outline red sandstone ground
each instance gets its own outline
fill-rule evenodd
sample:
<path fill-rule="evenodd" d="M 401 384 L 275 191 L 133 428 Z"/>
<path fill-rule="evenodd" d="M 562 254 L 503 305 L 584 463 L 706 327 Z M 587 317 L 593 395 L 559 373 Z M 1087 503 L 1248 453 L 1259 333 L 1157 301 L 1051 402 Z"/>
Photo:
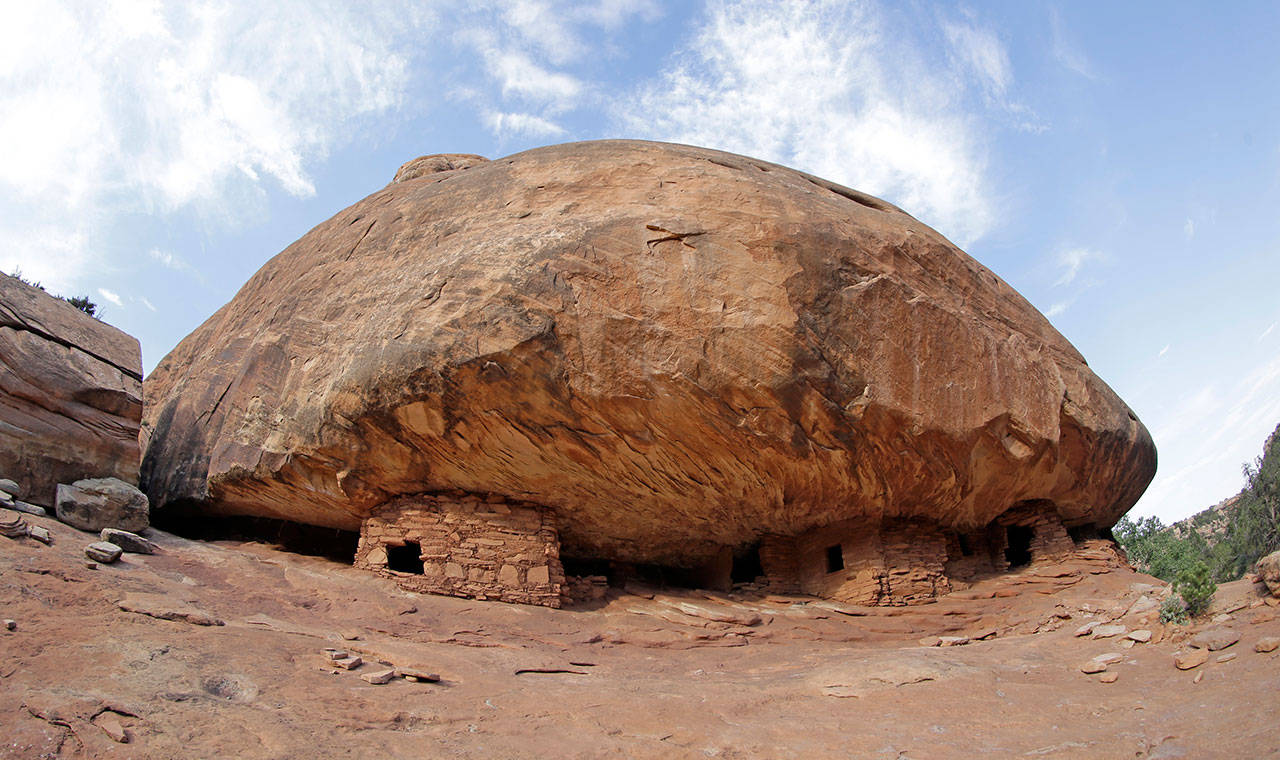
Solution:
<path fill-rule="evenodd" d="M 251 543 L 200 543 L 153 531 L 163 553 L 90 569 L 81 551 L 92 538 L 54 520 L 30 518 L 54 533 L 54 546 L 0 538 L 0 617 L 16 620 L 16 631 L 0 631 L 0 719 L 3 757 L 242 758 L 438 757 L 873 758 L 1023 757 L 1040 758 L 1265 757 L 1280 751 L 1272 701 L 1280 684 L 1280 652 L 1255 653 L 1258 638 L 1280 635 L 1280 620 L 1251 583 L 1224 585 L 1214 606 L 1229 613 L 1241 640 L 1193 671 L 1178 671 L 1172 661 L 1194 629 L 1163 628 L 1132 608 L 1143 594 L 1159 594 L 1160 582 L 1121 567 L 1096 543 L 1073 561 L 992 578 L 929 605 L 907 608 L 850 608 L 809 598 L 752 597 L 684 592 L 618 593 L 594 608 L 558 610 L 406 594 L 384 579 L 329 561 Z M 1081 624 L 1104 618 L 1155 632 L 1154 642 L 1121 649 L 1118 639 L 1076 638 Z M 438 672 L 443 682 L 367 684 L 360 677 L 380 661 Z M 1122 654 L 1112 685 L 1079 671 L 1083 662 L 1108 651 Z M 349 649 L 370 662 L 354 672 L 335 671 L 320 653 L 325 646 Z M 918 640 L 933 635 L 981 636 L 994 636 L 959 647 L 926 648 Z M 217 617 L 226 625 L 202 626 L 121 608 Z M 129 735 L 127 745 L 110 739 L 113 721 Z"/>

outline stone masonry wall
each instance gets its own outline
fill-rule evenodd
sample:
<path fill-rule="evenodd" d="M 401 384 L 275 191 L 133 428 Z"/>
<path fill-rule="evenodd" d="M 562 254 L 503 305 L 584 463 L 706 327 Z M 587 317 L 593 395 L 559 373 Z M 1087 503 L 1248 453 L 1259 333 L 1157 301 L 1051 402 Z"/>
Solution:
<path fill-rule="evenodd" d="M 1031 563 L 1064 558 L 1074 551 L 1075 545 L 1052 504 L 1048 502 L 1033 501 L 1016 505 L 998 517 L 993 524 L 999 529 L 992 531 L 993 564 L 1000 570 L 1009 570 L 1009 564 L 1004 556 L 1007 545 L 1007 533 L 1005 529 L 1010 526 L 1029 526 L 1033 531 L 1030 549 Z"/>
<path fill-rule="evenodd" d="M 398 499 L 381 506 L 363 523 L 354 566 L 394 579 L 403 588 L 411 591 L 557 607 L 561 606 L 565 579 L 559 556 L 560 544 L 552 513 L 544 508 L 494 497 L 459 494 L 423 495 Z M 404 546 L 410 542 L 420 544 L 423 574 L 396 571 L 388 568 L 387 547 Z"/>
<path fill-rule="evenodd" d="M 947 555 L 946 540 L 940 530 L 928 524 L 904 521 L 881 524 L 860 520 L 838 522 L 795 537 L 766 536 L 762 541 L 760 552 L 762 565 L 771 587 L 780 592 L 805 593 L 860 605 L 900 605 L 931 598 L 951 591 L 944 569 Z M 843 568 L 829 572 L 828 550 L 838 545 Z"/>

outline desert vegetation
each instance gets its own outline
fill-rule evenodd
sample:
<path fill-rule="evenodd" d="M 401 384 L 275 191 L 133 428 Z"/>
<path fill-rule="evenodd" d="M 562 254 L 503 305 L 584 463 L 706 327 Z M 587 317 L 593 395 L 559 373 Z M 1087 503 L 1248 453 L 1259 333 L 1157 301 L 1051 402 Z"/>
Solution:
<path fill-rule="evenodd" d="M 1206 607 L 1217 583 L 1235 580 L 1251 569 L 1258 559 L 1280 548 L 1280 425 L 1265 441 L 1262 453 L 1253 461 L 1243 466 L 1247 484 L 1241 492 L 1221 505 L 1204 511 L 1178 524 L 1167 526 L 1157 517 L 1123 518 L 1114 528 L 1114 534 L 1138 569 L 1174 584 L 1187 612 L 1194 615 Z M 1179 616 L 1171 609 L 1164 617 L 1173 621 Z"/>
<path fill-rule="evenodd" d="M 97 319 L 101 319 L 98 305 L 89 299 L 88 295 L 66 297 L 59 294 L 49 293 L 55 297 L 65 301 L 76 308 Z M 31 280 L 23 276 L 21 270 L 19 269 L 8 275 L 29 286 L 48 292 L 41 282 Z"/>

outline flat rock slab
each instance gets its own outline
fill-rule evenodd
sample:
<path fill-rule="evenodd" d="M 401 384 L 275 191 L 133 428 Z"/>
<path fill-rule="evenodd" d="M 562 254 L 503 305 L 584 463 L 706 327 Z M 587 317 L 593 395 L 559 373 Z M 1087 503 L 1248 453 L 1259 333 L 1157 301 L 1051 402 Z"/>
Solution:
<path fill-rule="evenodd" d="M 0 479 L 0 492 L 15 499 L 22 497 L 22 490 L 18 483 L 10 479 Z"/>
<path fill-rule="evenodd" d="M 144 615 L 163 620 L 168 620 L 202 626 L 224 626 L 225 622 L 204 610 L 174 602 L 171 598 L 155 595 L 130 594 L 116 604 L 123 611 Z"/>
<path fill-rule="evenodd" d="M 1265 637 L 1258 640 L 1255 646 L 1255 651 L 1261 653 L 1268 653 L 1280 648 L 1280 637 Z"/>
<path fill-rule="evenodd" d="M 120 557 L 123 550 L 119 546 L 109 542 L 101 541 L 89 544 L 85 549 L 86 556 L 93 561 L 105 564 L 110 564 L 116 562 Z"/>
<path fill-rule="evenodd" d="M 1233 629 L 1225 628 L 1213 628 L 1197 634 L 1190 642 L 1192 646 L 1213 651 L 1218 651 L 1229 647 L 1240 641 L 1240 634 Z"/>
<path fill-rule="evenodd" d="M 1109 638 L 1122 635 L 1126 633 L 1127 629 L 1124 625 L 1101 625 L 1096 627 L 1092 631 L 1092 638 L 1097 639 Z"/>
<path fill-rule="evenodd" d="M 379 670 L 370 671 L 360 674 L 360 678 L 370 684 L 379 685 L 387 684 L 396 677 L 396 669 L 383 669 Z"/>
<path fill-rule="evenodd" d="M 1180 655 L 1175 656 L 1175 666 L 1180 670 L 1189 670 L 1200 666 L 1207 662 L 1209 655 L 1208 651 L 1204 649 L 1196 649 Z"/>
<path fill-rule="evenodd" d="M 150 555 L 156 552 L 156 545 L 149 540 L 133 532 L 112 528 L 106 528 L 101 531 L 100 536 L 102 540 L 119 546 L 124 552 Z"/>

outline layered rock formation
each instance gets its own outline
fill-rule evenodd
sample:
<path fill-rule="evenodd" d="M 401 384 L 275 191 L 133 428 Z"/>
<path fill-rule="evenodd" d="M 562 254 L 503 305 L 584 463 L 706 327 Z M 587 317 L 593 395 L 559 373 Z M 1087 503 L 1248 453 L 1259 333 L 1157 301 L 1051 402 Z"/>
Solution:
<path fill-rule="evenodd" d="M 424 157 L 406 165 L 396 181 L 320 225 L 265 265 L 234 298 L 167 356 L 147 381 L 143 483 L 155 510 L 180 502 L 216 514 L 252 514 L 351 530 L 398 497 L 456 492 L 534 504 L 555 516 L 563 556 L 694 567 L 715 564 L 768 536 L 797 536 L 824 526 L 922 524 L 940 548 L 1034 503 L 1060 526 L 1109 526 L 1135 502 L 1155 472 L 1155 449 L 1145 428 L 1048 321 L 1008 285 L 931 229 L 884 201 L 784 167 L 712 150 L 647 142 L 605 141 L 541 148 L 488 163 L 469 156 Z"/>
<path fill-rule="evenodd" d="M 139 341 L 119 330 L 91 317 L 62 300 L 6 275 L 0 275 L 0 475 L 22 482 L 27 490 L 26 501 L 52 508 L 57 484 L 95 477 L 115 477 L 136 485 L 140 456 L 138 437 L 142 412 L 141 357 Z"/>

